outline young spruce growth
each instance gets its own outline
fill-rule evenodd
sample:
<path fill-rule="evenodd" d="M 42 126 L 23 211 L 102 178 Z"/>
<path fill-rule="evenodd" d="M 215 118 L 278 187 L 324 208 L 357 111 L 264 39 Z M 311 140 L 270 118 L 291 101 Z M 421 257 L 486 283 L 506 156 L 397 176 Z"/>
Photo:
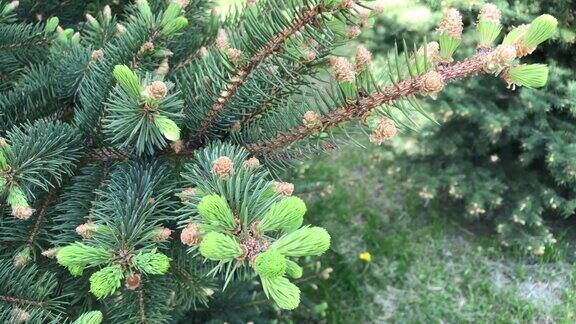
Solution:
<path fill-rule="evenodd" d="M 304 276 L 306 257 L 323 255 L 330 247 L 330 236 L 323 228 L 304 225 L 305 203 L 293 195 L 294 185 L 276 180 L 292 163 L 318 152 L 339 148 L 336 138 L 346 139 L 343 128 L 367 127 L 372 142 L 380 144 L 411 127 L 411 114 L 426 114 L 417 98 L 436 95 L 453 81 L 481 73 L 495 74 L 512 86 L 541 87 L 546 83 L 548 70 L 544 65 L 522 65 L 518 61 L 555 33 L 556 20 L 547 14 L 537 18 L 528 26 L 516 27 L 495 47 L 501 28 L 498 10 L 490 4 L 482 8 L 478 26 L 481 41 L 474 56 L 462 59 L 457 56 L 463 28 L 460 12 L 449 9 L 438 27 L 437 42 L 393 49 L 386 80 L 372 74 L 372 53 L 358 46 L 354 62 L 334 54 L 337 47 L 367 29 L 382 7 L 381 3 L 350 0 L 253 0 L 224 19 L 212 7 L 212 1 L 139 0 L 101 7 L 106 1 L 61 1 L 54 9 L 45 1 L 31 1 L 34 5 L 0 0 L 0 322 L 149 323 L 174 322 L 199 307 L 210 307 L 209 298 L 215 290 L 258 277 L 265 295 L 281 309 L 295 309 L 300 303 L 300 290 L 293 280 Z"/>

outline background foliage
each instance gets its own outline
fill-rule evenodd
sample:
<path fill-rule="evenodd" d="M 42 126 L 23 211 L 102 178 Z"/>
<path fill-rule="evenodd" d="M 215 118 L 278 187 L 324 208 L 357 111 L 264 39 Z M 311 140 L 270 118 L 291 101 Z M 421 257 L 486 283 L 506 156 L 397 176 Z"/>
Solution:
<path fill-rule="evenodd" d="M 573 58 L 575 54 L 575 17 L 573 1 L 552 2 L 548 1 L 499 1 L 498 6 L 502 8 L 505 25 L 513 26 L 525 23 L 541 10 L 548 10 L 558 15 L 560 23 L 559 32 L 555 39 L 535 53 L 531 60 L 546 61 L 551 67 L 550 80 L 544 91 L 522 88 L 512 92 L 498 80 L 482 77 L 467 80 L 441 94 L 436 102 L 430 103 L 430 108 L 440 122 L 440 126 L 428 125 L 414 138 L 417 142 L 411 150 L 399 152 L 396 163 L 400 166 L 398 178 L 413 182 L 424 200 L 437 199 L 459 207 L 456 217 L 463 217 L 471 220 L 482 219 L 490 222 L 499 234 L 501 244 L 521 246 L 528 253 L 540 254 L 557 241 L 547 224 L 555 219 L 572 217 L 576 207 L 576 196 L 573 189 L 576 180 L 575 155 L 576 68 Z M 375 33 L 388 34 L 392 31 L 421 35 L 429 26 L 414 30 L 413 25 L 406 25 L 395 15 L 384 19 Z M 458 6 L 463 9 L 475 5 L 467 1 L 447 1 L 440 5 L 431 1 L 430 12 L 436 12 L 446 5 Z M 474 24 L 474 16 L 468 11 L 465 24 Z M 464 48 L 473 49 L 472 37 L 468 37 Z M 385 50 L 385 43 L 377 42 L 376 49 Z M 469 89 L 480 89 L 473 95 L 469 95 Z"/>

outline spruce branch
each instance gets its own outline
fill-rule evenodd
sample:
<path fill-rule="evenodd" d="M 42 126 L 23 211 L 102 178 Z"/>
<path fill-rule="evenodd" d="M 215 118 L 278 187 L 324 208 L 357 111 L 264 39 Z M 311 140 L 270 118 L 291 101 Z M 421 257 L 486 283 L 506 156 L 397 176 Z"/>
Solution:
<path fill-rule="evenodd" d="M 23 267 L 17 268 L 13 266 L 11 261 L 7 260 L 0 260 L 0 322 L 13 322 L 13 310 L 21 308 L 26 312 L 28 322 L 35 323 L 50 323 L 63 322 L 64 304 L 63 296 L 56 295 L 58 289 L 58 282 L 55 275 L 39 268 L 34 264 Z"/>
<path fill-rule="evenodd" d="M 283 83 L 279 83 L 272 88 L 269 92 L 268 99 L 261 102 L 251 111 L 240 119 L 237 123 L 239 127 L 238 131 L 250 126 L 254 122 L 259 119 L 262 115 L 276 107 L 275 103 L 279 101 L 283 94 L 283 91 L 286 91 L 286 84 L 289 84 L 295 81 L 301 77 L 301 75 L 305 73 L 308 66 L 307 64 L 298 64 L 291 73 L 286 76 Z"/>
<path fill-rule="evenodd" d="M 37 41 L 32 40 L 20 41 L 22 42 L 8 44 L 2 45 L 0 45 L 0 51 L 8 49 L 12 49 L 20 47 L 29 46 L 39 46 L 48 45 L 48 40 L 46 39 L 43 39 L 39 40 L 35 40 Z"/>
<path fill-rule="evenodd" d="M 426 93 L 422 88 L 422 83 L 425 79 L 427 75 L 421 75 L 383 88 L 382 91 L 377 91 L 366 97 L 361 98 L 355 102 L 349 102 L 343 106 L 332 111 L 326 115 L 319 117 L 319 121 L 323 130 L 329 129 L 354 119 L 362 119 L 366 117 L 377 107 L 383 104 L 392 103 L 397 100 L 411 96 Z M 302 125 L 295 129 L 280 135 L 273 139 L 257 143 L 247 144 L 246 147 L 251 154 L 258 155 L 267 154 L 287 147 L 294 142 L 307 138 L 317 132 L 317 129 Z M 437 71 L 441 76 L 445 83 L 452 82 L 456 80 L 477 74 L 483 72 L 485 58 L 493 51 L 489 50 L 479 52 L 475 55 L 463 61 L 449 65 L 440 65 Z"/>
<path fill-rule="evenodd" d="M 103 186 L 109 175 L 111 167 L 109 163 L 105 163 L 95 190 L 100 190 Z M 93 218 L 94 212 L 94 210 L 96 206 L 97 200 L 95 199 L 91 201 L 91 206 L 88 212 L 87 218 L 87 222 L 91 222 Z"/>
<path fill-rule="evenodd" d="M 6 296 L 0 295 L 0 300 L 6 302 L 10 303 L 14 303 L 24 305 L 30 305 L 38 307 L 43 307 L 44 303 L 41 301 L 27 299 L 14 296 Z"/>
<path fill-rule="evenodd" d="M 139 315 L 140 323 L 146 323 L 147 319 L 146 315 L 146 311 L 144 299 L 144 295 L 142 285 L 140 285 L 136 290 L 138 302 L 138 311 Z"/>
<path fill-rule="evenodd" d="M 130 155 L 127 154 L 115 148 L 111 147 L 102 147 L 98 148 L 95 148 L 88 152 L 83 160 L 87 162 L 103 161 L 107 162 L 112 161 L 126 161 L 130 160 Z"/>
<path fill-rule="evenodd" d="M 53 189 L 49 191 L 47 196 L 41 206 L 36 212 L 37 216 L 34 226 L 31 231 L 29 237 L 27 241 L 27 247 L 31 247 L 34 243 L 38 234 L 43 223 L 48 210 L 49 205 L 53 202 L 56 197 L 56 190 Z"/>
<path fill-rule="evenodd" d="M 317 227 L 301 227 L 306 209 L 304 202 L 298 198 L 292 197 L 293 185 L 268 181 L 264 178 L 269 174 L 252 158 L 248 159 L 246 151 L 229 145 L 213 145 L 199 151 L 196 158 L 199 163 L 185 167 L 187 171 L 183 176 L 197 189 L 193 191 L 201 196 L 183 197 L 184 206 L 181 210 L 183 228 L 181 242 L 192 247 L 188 252 L 197 251 L 205 258 L 219 263 L 209 272 L 215 275 L 224 271 L 225 288 L 237 270 L 241 273 L 251 269 L 260 276 L 265 293 L 274 300 L 282 309 L 293 309 L 298 306 L 300 298 L 300 290 L 283 275 L 298 276 L 298 265 L 294 265 L 286 258 L 323 254 L 330 246 L 330 237 L 324 229 Z M 227 161 L 225 168 L 218 163 L 224 159 Z M 206 173 L 213 173 L 213 177 L 207 178 Z M 286 272 L 289 262 L 291 271 Z M 218 195 L 210 195 L 213 191 Z"/>
<path fill-rule="evenodd" d="M 3 37 L 0 41 L 0 52 L 10 50 L 17 49 L 23 47 L 47 47 L 50 43 L 51 39 L 44 33 L 44 29 L 39 25 L 23 24 L 15 24 L 11 25 L 0 25 L 0 33 Z"/>
<path fill-rule="evenodd" d="M 251 57 L 246 65 L 240 67 L 232 75 L 227 85 L 225 90 L 221 92 L 215 103 L 201 124 L 198 132 L 196 140 L 201 143 L 205 140 L 205 136 L 212 128 L 230 99 L 232 98 L 239 88 L 246 80 L 254 69 L 255 69 L 268 57 L 275 52 L 278 51 L 288 38 L 306 26 L 314 22 L 317 16 L 323 13 L 327 9 L 322 5 L 316 5 L 311 8 L 307 8 L 297 16 L 293 23 L 270 39 L 265 45 L 261 47 L 255 55 Z"/>
<path fill-rule="evenodd" d="M 53 229 L 55 234 L 51 236 L 50 241 L 56 247 L 71 243 L 78 239 L 78 227 L 84 224 L 93 222 L 94 211 L 101 196 L 97 195 L 98 191 L 102 190 L 106 182 L 113 167 L 112 163 L 106 161 L 102 163 L 91 163 L 81 168 L 74 178 L 72 184 L 62 189 L 62 193 L 59 196 L 59 200 L 54 209 L 56 213 L 54 217 L 54 225 Z"/>

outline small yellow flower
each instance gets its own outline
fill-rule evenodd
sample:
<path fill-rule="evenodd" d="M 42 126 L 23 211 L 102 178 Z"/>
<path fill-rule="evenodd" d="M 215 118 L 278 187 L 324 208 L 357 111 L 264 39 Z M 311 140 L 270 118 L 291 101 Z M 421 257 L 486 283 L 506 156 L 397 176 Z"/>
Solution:
<path fill-rule="evenodd" d="M 359 258 L 364 261 L 367 262 L 371 262 L 372 257 L 370 253 L 370 252 L 365 251 L 367 252 L 363 252 L 359 254 Z"/>

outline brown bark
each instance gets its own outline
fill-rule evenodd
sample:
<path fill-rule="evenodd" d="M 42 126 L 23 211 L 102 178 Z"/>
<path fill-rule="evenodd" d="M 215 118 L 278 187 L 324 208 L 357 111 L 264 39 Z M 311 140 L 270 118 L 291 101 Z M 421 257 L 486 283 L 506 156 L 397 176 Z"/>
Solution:
<path fill-rule="evenodd" d="M 15 303 L 23 305 L 32 305 L 38 307 L 43 307 L 44 303 L 40 301 L 30 300 L 12 296 L 4 296 L 0 295 L 0 301 L 2 301 L 10 303 Z"/>
<path fill-rule="evenodd" d="M 51 190 L 48 194 L 48 195 L 37 214 L 37 218 L 34 226 L 27 241 L 27 246 L 32 246 L 39 232 L 47 212 L 48 207 L 55 197 L 55 195 L 54 190 Z"/>

